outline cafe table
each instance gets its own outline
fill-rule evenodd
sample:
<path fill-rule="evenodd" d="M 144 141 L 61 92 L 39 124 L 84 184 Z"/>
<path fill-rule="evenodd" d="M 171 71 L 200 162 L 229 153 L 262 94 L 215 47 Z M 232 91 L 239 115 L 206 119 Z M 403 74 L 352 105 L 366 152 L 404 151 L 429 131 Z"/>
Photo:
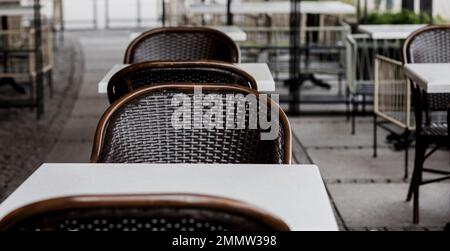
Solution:
<path fill-rule="evenodd" d="M 391 24 L 385 25 L 359 25 L 358 27 L 359 31 L 369 34 L 372 39 L 379 40 L 385 40 L 394 39 L 403 40 L 407 38 L 413 32 L 426 26 L 425 24 L 399 24 L 395 25 Z"/>
<path fill-rule="evenodd" d="M 426 64 L 418 63 L 413 64 L 406 64 L 404 68 L 405 68 L 405 75 L 417 84 L 427 93 L 450 93 L 450 63 L 424 63 Z"/>
<path fill-rule="evenodd" d="M 314 165 L 263 165 L 247 164 L 243 165 L 235 164 L 68 164 L 46 163 L 41 166 L 0 205 L 0 218 L 21 207 L 38 201 L 60 197 L 82 195 L 144 194 L 161 193 L 190 193 L 224 197 L 239 200 L 267 211 L 285 221 L 291 230 L 338 230 L 336 220 L 323 182 L 318 167 Z"/>
<path fill-rule="evenodd" d="M 291 12 L 291 1 L 247 2 L 237 2 L 233 1 L 230 6 L 230 12 L 235 15 L 258 14 L 286 14 Z M 356 13 L 356 9 L 353 5 L 337 1 L 301 1 L 300 10 L 302 13 L 313 14 L 338 15 L 352 14 Z M 226 14 L 227 10 L 227 4 L 213 3 L 214 4 L 201 3 L 196 4 L 191 4 L 187 6 L 187 13 L 191 15 L 212 14 L 220 15 L 221 14 Z"/>
<path fill-rule="evenodd" d="M 247 35 L 242 29 L 237 26 L 209 26 L 207 27 L 212 28 L 220 31 L 224 33 L 230 37 L 233 41 L 239 42 L 246 41 L 247 39 Z M 134 32 L 130 34 L 129 38 L 130 40 L 134 40 L 136 38 L 141 34 L 143 34 L 140 32 Z"/>
<path fill-rule="evenodd" d="M 32 16 L 34 13 L 34 9 L 33 5 L 29 5 L 11 4 L 0 4 L 0 16 Z"/>
<path fill-rule="evenodd" d="M 275 91 L 275 82 L 272 75 L 271 71 L 266 63 L 239 63 L 234 65 L 252 76 L 256 80 L 257 84 L 257 90 L 261 92 L 270 92 Z M 107 93 L 107 89 L 108 83 L 112 76 L 119 71 L 124 68 L 128 66 L 128 64 L 116 64 L 110 69 L 104 77 L 98 84 L 98 93 L 103 94 Z"/>

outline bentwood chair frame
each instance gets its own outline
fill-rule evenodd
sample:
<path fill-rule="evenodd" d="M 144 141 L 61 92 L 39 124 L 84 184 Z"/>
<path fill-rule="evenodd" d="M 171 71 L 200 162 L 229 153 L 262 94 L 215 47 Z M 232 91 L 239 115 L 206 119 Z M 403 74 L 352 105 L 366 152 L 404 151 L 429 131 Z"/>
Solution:
<path fill-rule="evenodd" d="M 290 229 L 286 223 L 277 217 L 263 210 L 243 202 L 227 198 L 194 194 L 142 194 L 140 195 L 91 195 L 64 197 L 40 201 L 17 209 L 8 214 L 0 223 L 0 230 L 25 231 L 165 231 L 190 231 L 194 230 L 203 231 L 289 231 Z"/>
<path fill-rule="evenodd" d="M 413 98 L 413 104 L 415 109 L 416 125 L 416 146 L 415 161 L 413 175 L 407 197 L 407 202 L 413 198 L 413 223 L 419 223 L 419 189 L 421 185 L 437 182 L 450 179 L 450 172 L 448 171 L 424 168 L 424 164 L 425 160 L 441 147 L 450 147 L 450 131 L 449 127 L 450 115 L 450 94 L 429 94 L 424 91 L 416 84 L 412 82 Z M 450 62 L 450 26 L 429 26 L 418 30 L 408 37 L 403 47 L 403 57 L 405 63 L 443 63 Z M 416 59 L 414 54 L 413 47 L 421 43 L 428 43 L 426 45 L 422 44 L 422 49 L 428 50 L 420 55 L 428 58 Z M 421 175 L 425 172 L 440 175 L 441 177 L 424 181 Z M 437 112 L 446 113 L 448 118 L 439 120 L 438 117 L 432 114 Z M 431 144 L 436 146 L 427 154 L 427 150 Z M 434 34 L 444 32 L 445 36 L 438 37 Z M 426 37 L 429 33 L 432 36 Z M 443 51 L 443 46 L 447 46 Z"/>
<path fill-rule="evenodd" d="M 377 126 L 389 132 L 399 140 L 400 147 L 404 148 L 405 152 L 404 169 L 404 179 L 408 179 L 408 169 L 409 149 L 411 142 L 410 136 L 415 129 L 414 117 L 412 113 L 411 96 L 411 89 L 409 83 L 404 75 L 402 62 L 380 55 L 376 55 L 374 66 L 374 84 L 374 107 L 373 130 L 373 157 L 377 158 Z M 400 128 L 401 134 L 393 128 Z"/>
<path fill-rule="evenodd" d="M 185 61 L 208 60 L 214 60 L 232 63 L 240 63 L 240 50 L 237 44 L 226 34 L 216 29 L 204 27 L 164 27 L 150 30 L 143 33 L 130 43 L 125 53 L 124 60 L 124 64 L 129 64 L 150 61 Z M 182 38 L 177 40 L 177 37 Z M 138 56 L 141 58 L 136 58 Z"/>
<path fill-rule="evenodd" d="M 190 83 L 197 84 L 206 83 L 229 84 L 238 84 L 251 89 L 257 89 L 257 84 L 255 79 L 246 72 L 230 64 L 217 61 L 169 61 L 165 62 L 161 61 L 146 62 L 129 65 L 112 76 L 108 84 L 107 89 L 109 101 L 112 103 L 119 98 L 124 95 L 139 88 L 152 85 L 163 84 L 171 82 L 182 83 Z"/>
<path fill-rule="evenodd" d="M 108 162 L 137 162 L 178 163 L 242 163 L 253 164 L 258 163 L 273 164 L 277 163 L 284 164 L 291 164 L 292 160 L 292 138 L 290 125 L 286 115 L 280 107 L 269 97 L 263 99 L 259 93 L 255 90 L 236 85 L 223 85 L 211 84 L 191 85 L 171 83 L 163 85 L 151 86 L 139 89 L 124 96 L 113 103 L 104 113 L 97 127 L 91 158 L 91 163 Z M 123 114 L 122 108 L 133 102 L 138 102 L 139 98 L 143 98 L 149 95 L 164 95 L 165 92 L 171 92 L 179 94 L 194 93 L 195 88 L 201 88 L 204 93 L 224 95 L 229 93 L 244 94 L 242 95 L 252 94 L 256 97 L 256 101 L 266 100 L 267 104 L 267 111 L 277 111 L 280 118 L 271 118 L 277 120 L 279 127 L 277 133 L 278 136 L 273 143 L 269 142 L 264 142 L 260 139 L 252 140 L 261 144 L 272 144 L 265 147 L 274 147 L 274 156 L 256 152 L 257 147 L 248 142 L 250 139 L 240 137 L 250 137 L 247 132 L 243 135 L 229 135 L 220 140 L 220 144 L 213 144 L 215 150 L 210 151 L 202 145 L 210 142 L 210 137 L 216 133 L 220 135 L 217 130 L 202 129 L 201 131 L 186 133 L 183 128 L 172 132 L 164 132 L 166 136 L 163 140 L 147 139 L 156 144 L 163 141 L 170 145 L 165 144 L 159 147 L 168 147 L 169 150 L 179 151 L 184 154 L 172 153 L 177 156 L 168 158 L 168 153 L 164 152 L 162 157 L 159 153 L 152 152 L 153 156 L 136 157 L 143 154 L 140 150 L 134 150 L 139 153 L 132 154 L 119 161 L 115 160 L 104 160 L 115 156 L 106 158 L 108 153 L 104 153 L 106 146 L 111 146 L 111 136 L 107 136 L 108 132 L 108 127 L 117 114 Z M 237 153 L 229 149 L 224 149 L 226 140 L 234 140 L 238 140 L 235 145 L 239 144 L 241 146 L 237 150 L 244 148 L 253 153 L 245 155 L 244 152 Z M 185 146 L 186 140 L 190 141 L 207 137 L 209 141 L 189 146 Z M 211 156 L 216 150 L 226 154 L 228 159 L 216 159 L 224 157 Z M 162 111 L 158 108 L 158 112 L 163 113 L 161 118 L 166 118 L 168 111 Z M 236 129 L 221 129 L 221 132 L 225 134 Z M 168 130 L 171 125 L 166 125 L 163 130 Z M 155 119 L 157 114 L 151 114 L 151 118 Z M 176 138 L 168 139 L 169 135 Z M 159 120 L 154 123 L 164 123 Z M 270 161 L 270 163 L 266 163 L 262 160 Z M 182 135 L 173 135 L 178 132 Z M 148 126 L 145 130 L 151 130 Z M 131 124 L 128 120 L 127 125 Z M 169 97 L 163 97 L 164 100 Z M 162 102 L 161 98 L 158 103 Z M 207 132 L 207 136 L 203 135 Z M 159 137 L 158 133 L 155 137 Z"/>

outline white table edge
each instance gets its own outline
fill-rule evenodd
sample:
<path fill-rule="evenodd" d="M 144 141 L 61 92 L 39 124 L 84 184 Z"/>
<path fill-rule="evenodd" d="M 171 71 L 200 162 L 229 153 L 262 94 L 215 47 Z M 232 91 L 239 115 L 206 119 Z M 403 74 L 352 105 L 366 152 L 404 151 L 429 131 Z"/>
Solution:
<path fill-rule="evenodd" d="M 127 64 L 114 64 L 108 71 L 105 75 L 98 83 L 98 93 L 101 94 L 106 94 L 107 92 L 107 86 L 109 81 L 114 74 L 118 71 L 128 66 Z M 271 79 L 261 80 L 256 79 L 257 81 L 257 85 L 258 91 L 263 92 L 271 92 L 275 91 L 275 81 L 273 78 L 272 74 L 270 74 Z M 246 65 L 256 64 L 263 65 L 267 72 L 270 72 L 270 68 L 269 68 L 267 63 L 240 63 L 236 65 L 243 65 L 248 64 Z M 272 86 L 269 88 L 258 88 L 261 86 Z"/>
<path fill-rule="evenodd" d="M 325 185 L 322 178 L 319 187 L 320 193 L 326 195 L 328 213 L 331 218 L 333 222 L 329 222 L 329 225 L 325 227 L 319 227 L 304 229 L 294 229 L 297 231 L 339 231 L 339 227 L 336 220 L 336 217 L 333 211 L 332 206 L 331 200 L 327 193 Z M 108 165 L 112 165 L 101 163 L 97 164 L 91 163 L 43 163 L 40 167 L 35 170 L 27 179 L 0 204 L 0 209 L 2 208 L 2 204 L 14 195 L 21 186 L 29 182 L 33 175 L 38 172 L 41 168 L 58 166 L 65 165 L 88 166 L 91 168 L 96 168 L 91 166 L 94 165 L 100 167 Z M 320 178 L 322 177 L 319 169 L 317 165 L 311 164 L 294 164 L 292 165 L 276 165 L 277 167 L 280 166 L 283 168 L 288 168 L 292 167 L 301 168 L 311 168 L 314 172 Z M 2 220 L 12 212 L 15 210 L 31 204 L 35 202 L 50 199 L 58 198 L 61 196 L 49 196 L 44 199 L 40 199 L 23 204 L 16 207 L 5 212 L 2 212 L 3 216 L 0 216 L 0 221 Z M 199 164 L 126 164 L 129 165 L 141 166 L 148 165 L 152 165 L 159 166 L 163 165 L 195 166 Z M 236 164 L 210 164 L 211 167 L 216 166 L 236 166 Z M 248 164 L 240 164 L 240 166 L 252 166 L 254 165 Z M 85 194 L 73 194 L 73 196 L 82 196 Z M 263 164 L 260 166 L 276 166 L 274 165 L 267 165 Z M 205 166 L 208 166 L 208 164 L 201 164 Z M 208 195 L 208 191 L 203 194 Z M 134 193 L 137 194 L 146 194 L 144 193 Z M 122 164 L 111 164 L 113 165 L 120 165 Z M 278 217 L 283 218 L 282 215 Z M 264 210 L 266 209 L 259 207 Z"/>
<path fill-rule="evenodd" d="M 447 87 L 447 85 L 450 86 L 450 84 L 433 83 L 435 84 L 434 88 L 429 88 L 429 84 L 427 79 L 425 79 L 414 71 L 411 67 L 414 67 L 411 65 L 430 65 L 428 64 L 416 64 L 410 63 L 412 64 L 405 64 L 404 67 L 404 72 L 407 77 L 414 82 L 420 86 L 425 92 L 430 93 L 441 93 L 443 92 L 439 90 L 439 86 L 444 86 L 448 88 L 450 91 L 450 87 Z M 450 64 L 445 64 L 449 65 L 450 67 Z"/>

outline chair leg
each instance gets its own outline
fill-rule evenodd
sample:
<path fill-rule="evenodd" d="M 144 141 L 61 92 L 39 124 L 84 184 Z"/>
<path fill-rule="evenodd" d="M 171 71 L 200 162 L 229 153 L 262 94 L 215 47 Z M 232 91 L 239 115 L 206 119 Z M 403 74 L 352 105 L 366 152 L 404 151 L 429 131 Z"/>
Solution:
<path fill-rule="evenodd" d="M 416 190 L 414 192 L 413 209 L 413 222 L 414 224 L 418 224 L 419 222 L 419 192 L 420 186 L 419 184 L 416 188 Z"/>
<path fill-rule="evenodd" d="M 49 88 L 49 92 L 50 98 L 53 98 L 54 91 L 53 84 L 53 74 L 52 70 L 49 70 L 47 73 L 47 79 Z"/>
<path fill-rule="evenodd" d="M 412 198 L 412 196 L 415 192 L 421 181 L 421 175 L 424 158 L 426 153 L 427 145 L 423 142 L 419 141 L 419 139 L 416 141 L 415 158 L 414 168 L 410 184 L 408 193 L 406 201 L 410 201 Z"/>
<path fill-rule="evenodd" d="M 420 186 L 422 182 L 422 170 L 425 159 L 426 151 L 427 147 L 428 149 L 428 144 L 419 139 L 418 139 L 416 143 L 416 150 L 415 163 L 413 175 L 408 192 L 407 201 L 410 201 L 413 196 L 413 223 L 418 225 L 419 221 L 419 194 Z"/>
<path fill-rule="evenodd" d="M 357 103 L 353 98 L 352 103 L 352 113 L 351 130 L 351 134 L 354 135 L 355 135 L 355 134 L 356 128 L 355 130 L 356 124 L 356 114 L 358 109 L 357 104 Z"/>
<path fill-rule="evenodd" d="M 346 120 L 349 121 L 350 121 L 351 114 L 350 109 L 350 99 L 348 88 L 346 90 L 346 102 L 345 100 L 346 108 Z"/>
<path fill-rule="evenodd" d="M 363 95 L 362 98 L 362 113 L 364 117 L 366 114 L 366 95 Z"/>
<path fill-rule="evenodd" d="M 377 117 L 375 113 L 374 112 L 373 119 L 373 157 L 376 158 L 377 158 Z"/>
<path fill-rule="evenodd" d="M 409 166 L 408 161 L 409 163 L 409 145 L 410 147 L 409 134 L 410 136 L 409 130 L 406 130 L 404 134 L 404 141 L 405 153 L 405 157 L 404 162 L 405 160 L 404 167 L 404 180 L 407 180 L 409 175 L 409 169 L 408 171 Z"/>

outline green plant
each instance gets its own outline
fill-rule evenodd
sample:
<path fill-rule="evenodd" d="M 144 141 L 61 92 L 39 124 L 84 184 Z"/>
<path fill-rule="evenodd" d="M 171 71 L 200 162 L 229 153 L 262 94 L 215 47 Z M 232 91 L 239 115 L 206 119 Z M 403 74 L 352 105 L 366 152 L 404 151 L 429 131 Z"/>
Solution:
<path fill-rule="evenodd" d="M 403 10 L 402 12 L 396 13 L 389 13 L 391 12 L 383 13 L 373 12 L 368 15 L 365 20 L 365 23 L 372 24 L 413 24 L 428 23 L 429 21 L 429 17 L 428 15 L 424 15 L 422 20 L 420 16 L 415 13 L 411 11 Z"/>

